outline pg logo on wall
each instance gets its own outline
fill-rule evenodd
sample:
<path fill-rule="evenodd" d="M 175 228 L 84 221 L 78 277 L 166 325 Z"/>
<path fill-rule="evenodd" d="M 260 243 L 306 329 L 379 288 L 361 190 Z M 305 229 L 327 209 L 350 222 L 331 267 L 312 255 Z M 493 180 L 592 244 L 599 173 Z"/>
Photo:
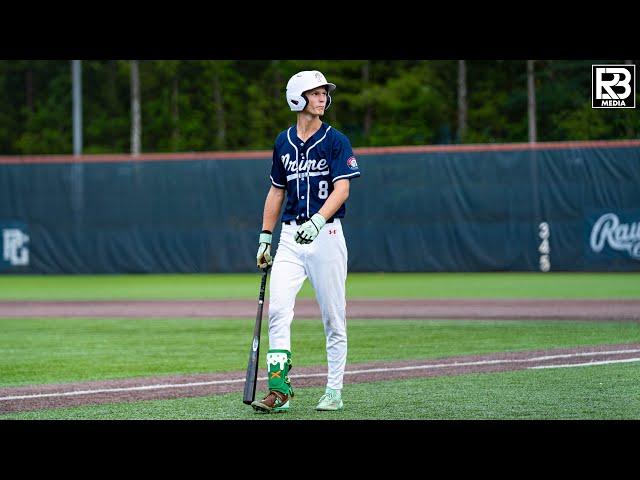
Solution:
<path fill-rule="evenodd" d="M 0 223 L 0 268 L 29 266 L 29 236 L 25 224 L 17 222 Z"/>
<path fill-rule="evenodd" d="M 635 108 L 636 84 L 636 72 L 635 65 L 622 64 L 624 65 L 592 65 L 592 108 Z"/>

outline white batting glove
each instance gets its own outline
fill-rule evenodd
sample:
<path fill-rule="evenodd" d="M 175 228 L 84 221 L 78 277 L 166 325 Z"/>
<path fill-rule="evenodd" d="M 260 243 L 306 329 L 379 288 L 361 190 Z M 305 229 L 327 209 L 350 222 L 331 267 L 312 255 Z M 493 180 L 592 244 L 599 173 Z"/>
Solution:
<path fill-rule="evenodd" d="M 310 220 L 299 226 L 297 230 L 295 235 L 295 239 L 296 243 L 303 244 L 308 244 L 312 242 L 317 236 L 319 232 L 326 222 L 325 218 L 321 214 L 317 213 L 312 216 Z"/>
<path fill-rule="evenodd" d="M 258 268 L 263 269 L 267 267 L 272 265 L 273 261 L 270 249 L 271 249 L 272 235 L 271 233 L 262 232 L 259 237 L 259 245 L 256 257 L 257 259 L 257 264 Z"/>

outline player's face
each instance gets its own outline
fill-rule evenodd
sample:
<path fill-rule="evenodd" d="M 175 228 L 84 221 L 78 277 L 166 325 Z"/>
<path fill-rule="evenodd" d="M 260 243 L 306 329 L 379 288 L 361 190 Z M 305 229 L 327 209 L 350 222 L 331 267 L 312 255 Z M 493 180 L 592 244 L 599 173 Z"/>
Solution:
<path fill-rule="evenodd" d="M 319 87 L 305 93 L 308 100 L 307 106 L 305 107 L 305 111 L 313 115 L 323 115 L 326 107 L 327 99 L 327 91 L 325 87 Z"/>

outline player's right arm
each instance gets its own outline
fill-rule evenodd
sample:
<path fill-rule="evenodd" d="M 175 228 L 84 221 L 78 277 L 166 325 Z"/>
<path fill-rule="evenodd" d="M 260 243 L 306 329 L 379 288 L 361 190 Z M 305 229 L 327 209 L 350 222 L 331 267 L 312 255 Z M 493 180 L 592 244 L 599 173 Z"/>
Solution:
<path fill-rule="evenodd" d="M 272 185 L 267 195 L 265 202 L 263 216 L 262 230 L 272 232 L 275 228 L 276 223 L 278 219 L 285 196 L 285 190 Z"/>
<path fill-rule="evenodd" d="M 264 269 L 273 263 L 271 255 L 272 232 L 274 231 L 276 223 L 278 219 L 285 196 L 286 180 L 286 173 L 278 155 L 278 140 L 276 140 L 276 145 L 274 145 L 271 174 L 270 179 L 272 184 L 266 198 L 263 213 L 262 230 L 259 237 L 259 244 L 258 251 L 256 256 L 258 268 Z"/>
<path fill-rule="evenodd" d="M 263 223 L 262 227 L 263 231 L 273 232 L 280 213 L 285 196 L 287 181 L 287 173 L 279 154 L 280 153 L 284 137 L 282 132 L 276 140 L 273 150 L 270 177 L 271 187 L 266 197 L 263 216 Z"/>
<path fill-rule="evenodd" d="M 285 195 L 285 190 L 276 187 L 272 185 L 267 195 L 265 202 L 263 216 L 262 230 L 259 237 L 259 245 L 256 257 L 258 268 L 263 269 L 273 264 L 271 253 L 272 233 L 279 216 L 281 208 Z"/>

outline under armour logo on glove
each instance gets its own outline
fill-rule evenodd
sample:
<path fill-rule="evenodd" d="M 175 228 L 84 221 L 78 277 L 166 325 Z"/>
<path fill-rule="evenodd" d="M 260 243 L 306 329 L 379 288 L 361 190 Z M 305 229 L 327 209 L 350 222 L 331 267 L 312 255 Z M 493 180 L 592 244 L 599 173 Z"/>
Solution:
<path fill-rule="evenodd" d="M 294 239 L 299 244 L 308 244 L 312 242 L 317 236 L 321 228 L 325 225 L 326 221 L 323 216 L 317 213 L 312 216 L 310 220 L 301 225 L 296 232 Z"/>

